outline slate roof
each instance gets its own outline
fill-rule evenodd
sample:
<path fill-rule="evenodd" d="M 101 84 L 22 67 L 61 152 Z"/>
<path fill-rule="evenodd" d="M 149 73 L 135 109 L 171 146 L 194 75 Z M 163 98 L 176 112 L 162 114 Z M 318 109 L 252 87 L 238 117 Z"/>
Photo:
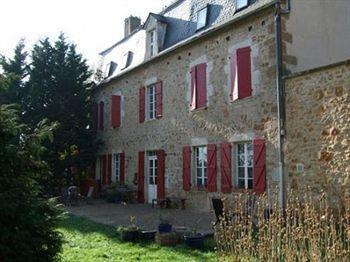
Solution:
<path fill-rule="evenodd" d="M 235 5 L 237 0 L 177 0 L 158 14 L 150 13 L 150 14 L 145 23 L 146 24 L 151 15 L 152 16 L 162 22 L 167 24 L 166 34 L 164 41 L 163 48 L 160 52 L 167 50 L 179 43 L 198 34 L 199 36 L 202 31 L 215 27 L 226 22 L 234 19 L 236 15 L 236 11 Z M 102 63 L 106 64 L 111 61 L 116 61 L 118 64 L 118 60 L 121 56 L 120 52 L 125 53 L 127 49 L 134 54 L 134 61 L 132 61 L 130 67 L 136 66 L 147 60 L 145 56 L 145 31 L 144 26 L 141 26 L 130 35 L 100 53 L 105 61 Z M 197 12 L 208 5 L 209 8 L 206 27 L 198 31 L 196 30 L 197 26 L 196 17 Z M 260 2 L 261 5 L 273 0 L 250 0 L 251 5 L 256 2 Z M 114 76 L 122 72 L 119 67 L 114 74 Z"/>

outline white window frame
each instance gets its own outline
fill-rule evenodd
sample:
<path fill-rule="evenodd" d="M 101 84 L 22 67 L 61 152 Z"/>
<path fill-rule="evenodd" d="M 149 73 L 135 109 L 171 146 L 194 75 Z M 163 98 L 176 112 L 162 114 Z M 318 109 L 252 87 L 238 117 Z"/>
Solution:
<path fill-rule="evenodd" d="M 207 6 L 197 11 L 196 16 L 196 21 L 197 25 L 196 26 L 196 30 L 199 30 L 205 27 L 206 25 L 207 27 L 208 13 L 208 4 Z M 201 15 L 204 16 L 204 21 L 200 20 L 200 17 Z"/>
<path fill-rule="evenodd" d="M 235 145 L 234 163 L 236 168 L 235 171 L 235 179 L 236 187 L 241 189 L 253 189 L 253 145 L 251 141 L 246 141 L 244 142 L 240 142 Z M 243 154 L 244 158 L 244 162 L 243 165 L 239 165 L 239 146 L 244 146 Z M 239 168 L 244 168 L 244 177 L 242 178 L 239 177 Z M 239 184 L 239 180 L 243 180 L 242 179 L 244 180 L 244 187 L 240 187 Z M 249 164 L 249 152 L 251 156 L 251 161 Z M 251 177 L 249 177 L 249 169 L 251 172 Z M 249 188 L 249 181 L 251 181 L 251 187 Z M 250 144 L 250 151 L 248 151 L 249 146 Z"/>
<path fill-rule="evenodd" d="M 146 118 L 147 120 L 151 120 L 156 119 L 156 84 L 151 84 L 146 87 Z M 153 91 L 150 91 L 151 90 Z"/>
<path fill-rule="evenodd" d="M 148 185 L 157 185 L 157 163 L 158 160 L 157 155 L 155 151 L 149 151 L 147 155 L 147 173 Z M 153 179 L 153 183 L 152 184 L 150 180 L 151 178 Z"/>
<path fill-rule="evenodd" d="M 249 6 L 250 4 L 250 0 L 236 0 L 236 11 L 242 10 L 243 9 Z"/>
<path fill-rule="evenodd" d="M 207 154 L 208 154 L 207 150 L 207 146 L 195 146 L 194 148 L 193 146 L 194 158 L 194 163 L 195 185 L 199 186 L 203 186 L 203 187 L 207 185 L 208 174 L 208 170 L 207 165 L 208 167 L 207 158 Z M 206 153 L 206 158 L 205 156 L 203 163 L 202 161 L 202 165 L 198 166 L 199 150 L 198 152 L 196 151 L 200 149 L 201 148 L 205 149 Z M 201 175 L 199 178 L 198 170 L 199 168 L 202 172 L 201 171 Z M 198 179 L 200 179 L 201 182 L 199 183 L 198 184 Z"/>
<path fill-rule="evenodd" d="M 112 178 L 112 182 L 116 183 L 120 181 L 120 154 L 115 153 L 114 155 L 113 153 L 113 160 L 112 158 L 113 164 L 113 169 Z"/>
<path fill-rule="evenodd" d="M 153 57 L 157 53 L 156 51 L 157 43 L 156 30 L 154 29 L 150 31 L 149 30 L 150 42 L 150 46 L 149 44 L 150 52 L 150 56 Z"/>

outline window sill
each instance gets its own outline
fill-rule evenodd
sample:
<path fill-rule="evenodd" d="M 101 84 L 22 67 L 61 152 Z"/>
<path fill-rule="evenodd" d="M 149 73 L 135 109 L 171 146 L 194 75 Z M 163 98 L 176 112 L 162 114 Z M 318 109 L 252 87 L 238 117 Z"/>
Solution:
<path fill-rule="evenodd" d="M 151 119 L 145 119 L 144 123 L 145 122 L 146 123 L 147 122 L 151 122 L 156 120 L 159 118 L 153 118 Z"/>
<path fill-rule="evenodd" d="M 238 104 L 244 103 L 253 99 L 253 96 L 252 95 L 244 98 L 239 98 L 234 100 L 230 99 L 230 104 L 235 104 L 240 105 Z"/>
<path fill-rule="evenodd" d="M 203 111 L 208 109 L 208 106 L 203 106 L 205 107 L 194 108 L 196 109 L 190 109 L 190 112 Z"/>
<path fill-rule="evenodd" d="M 232 193 L 246 193 L 253 194 L 254 192 L 254 190 L 252 189 L 234 188 L 232 189 Z"/>

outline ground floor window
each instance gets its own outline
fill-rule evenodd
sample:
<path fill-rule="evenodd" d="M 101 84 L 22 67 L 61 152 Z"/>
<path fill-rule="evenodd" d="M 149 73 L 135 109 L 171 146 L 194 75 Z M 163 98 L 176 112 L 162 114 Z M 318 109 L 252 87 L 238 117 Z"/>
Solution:
<path fill-rule="evenodd" d="M 148 152 L 148 171 L 149 185 L 156 185 L 157 183 L 157 157 L 156 152 L 152 151 L 150 152 Z"/>
<path fill-rule="evenodd" d="M 114 169 L 112 175 L 112 182 L 115 182 L 113 183 L 120 181 L 120 154 L 113 154 L 113 163 Z"/>
<path fill-rule="evenodd" d="M 235 161 L 237 168 L 236 173 L 237 171 L 237 187 L 239 188 L 248 189 L 252 189 L 253 187 L 253 150 L 252 143 L 250 142 L 246 142 L 242 143 L 238 143 L 236 147 L 236 161 Z"/>
<path fill-rule="evenodd" d="M 196 185 L 199 186 L 206 186 L 207 184 L 207 147 L 205 146 L 197 146 L 199 147 L 194 147 L 195 157 L 195 171 Z"/>

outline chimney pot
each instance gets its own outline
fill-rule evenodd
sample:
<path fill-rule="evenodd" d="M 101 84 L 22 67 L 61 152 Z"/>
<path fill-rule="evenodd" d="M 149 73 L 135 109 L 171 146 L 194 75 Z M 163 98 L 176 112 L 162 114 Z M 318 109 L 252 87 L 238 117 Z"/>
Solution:
<path fill-rule="evenodd" d="M 130 16 L 124 20 L 125 27 L 124 28 L 124 37 L 126 37 L 128 36 L 138 28 L 141 24 L 141 19 L 138 17 L 134 16 Z"/>

